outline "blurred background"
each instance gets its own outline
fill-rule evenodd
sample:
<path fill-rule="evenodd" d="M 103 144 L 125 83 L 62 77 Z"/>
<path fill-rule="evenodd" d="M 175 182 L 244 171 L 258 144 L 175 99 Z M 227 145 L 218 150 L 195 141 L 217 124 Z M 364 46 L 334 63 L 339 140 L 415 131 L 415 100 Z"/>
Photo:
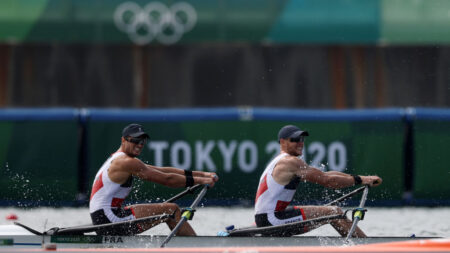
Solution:
<path fill-rule="evenodd" d="M 359 174 L 376 174 L 384 178 L 383 185 L 373 190 L 370 204 L 385 206 L 414 205 L 437 206 L 450 205 L 450 174 L 448 150 L 450 135 L 450 0 L 172 0 L 1 0 L 0 5 L 0 153 L 1 178 L 0 205 L 13 206 L 86 206 L 93 177 L 106 158 L 119 147 L 122 127 L 134 121 L 143 124 L 152 138 L 140 158 L 151 164 L 217 172 L 221 178 L 221 184 L 208 194 L 208 205 L 252 205 L 259 178 L 266 164 L 278 152 L 276 132 L 285 124 L 294 124 L 310 132 L 304 152 L 304 160 L 324 170 L 335 170 Z M 139 181 L 130 202 L 161 201 L 177 191 Z M 306 184 L 300 190 L 309 193 L 295 198 L 300 203 L 316 203 L 331 200 L 341 193 Z"/>

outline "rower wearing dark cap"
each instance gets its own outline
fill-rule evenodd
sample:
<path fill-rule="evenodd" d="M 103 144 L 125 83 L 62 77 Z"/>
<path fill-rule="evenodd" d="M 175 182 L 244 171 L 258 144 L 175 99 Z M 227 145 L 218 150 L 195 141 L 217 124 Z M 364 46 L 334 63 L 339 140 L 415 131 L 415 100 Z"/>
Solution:
<path fill-rule="evenodd" d="M 141 125 L 137 124 L 130 124 L 122 130 L 121 144 L 118 150 L 107 159 L 97 173 L 94 182 L 91 193 L 89 207 L 91 217 L 94 225 L 124 221 L 163 214 L 170 214 L 174 213 L 175 218 L 171 218 L 166 222 L 171 230 L 173 229 L 181 218 L 180 209 L 176 204 L 172 203 L 137 204 L 123 207 L 122 204 L 132 189 L 132 182 L 134 177 L 175 188 L 192 186 L 196 184 L 207 184 L 212 188 L 218 179 L 215 173 L 196 171 L 189 171 L 171 167 L 159 167 L 147 164 L 136 157 L 140 155 L 145 144 L 150 137 Z M 104 231 L 97 232 L 97 234 L 128 235 L 140 233 L 162 222 L 158 221 L 132 226 L 126 229 L 120 228 Z M 178 231 L 177 235 L 193 236 L 196 233 L 186 221 Z"/>
<path fill-rule="evenodd" d="M 333 206 L 289 206 L 299 184 L 304 181 L 319 184 L 325 187 L 338 189 L 353 186 L 359 184 L 374 186 L 378 186 L 382 181 L 380 177 L 376 176 L 364 176 L 352 175 L 335 171 L 324 172 L 305 163 L 300 157 L 302 155 L 305 138 L 310 135 L 307 131 L 303 131 L 293 125 L 288 125 L 281 128 L 278 134 L 278 138 L 280 145 L 280 154 L 273 159 L 267 166 L 260 179 L 255 201 L 255 222 L 258 227 L 261 227 L 284 224 L 331 215 L 340 214 L 344 213 L 339 207 Z M 352 224 L 351 220 L 345 219 L 337 219 L 335 220 L 322 222 L 314 226 L 309 227 L 303 231 L 299 231 L 299 235 L 324 224 L 330 223 L 337 231 L 341 236 L 347 236 Z M 357 228 L 353 235 L 357 237 L 366 237 L 364 233 L 361 229 Z"/>

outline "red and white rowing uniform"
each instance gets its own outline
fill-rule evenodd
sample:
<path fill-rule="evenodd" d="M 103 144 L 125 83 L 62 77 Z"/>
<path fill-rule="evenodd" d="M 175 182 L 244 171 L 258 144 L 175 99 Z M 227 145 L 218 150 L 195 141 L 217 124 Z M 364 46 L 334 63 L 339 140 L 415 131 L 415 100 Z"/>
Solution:
<path fill-rule="evenodd" d="M 274 168 L 280 160 L 288 155 L 287 153 L 282 153 L 275 157 L 267 166 L 261 176 L 255 200 L 255 221 L 258 227 L 290 223 L 298 221 L 305 220 L 306 218 L 302 209 L 294 206 L 287 208 L 292 200 L 293 198 L 300 180 L 298 177 L 294 178 L 288 185 L 282 185 L 276 182 L 272 176 Z"/>
<path fill-rule="evenodd" d="M 89 210 L 94 224 L 99 224 L 130 220 L 135 218 L 131 209 L 126 208 L 122 208 L 122 203 L 129 194 L 132 189 L 132 176 L 123 184 L 119 184 L 114 182 L 109 178 L 108 173 L 109 168 L 113 160 L 120 156 L 127 155 L 122 152 L 116 152 L 109 157 L 101 167 L 97 173 L 94 182 L 91 193 L 89 205 Z"/>

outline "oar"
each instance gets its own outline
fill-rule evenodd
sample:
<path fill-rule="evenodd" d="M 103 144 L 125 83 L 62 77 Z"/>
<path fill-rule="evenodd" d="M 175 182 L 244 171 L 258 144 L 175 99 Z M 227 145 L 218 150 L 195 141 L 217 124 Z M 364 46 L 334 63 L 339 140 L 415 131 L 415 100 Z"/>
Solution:
<path fill-rule="evenodd" d="M 171 239 L 181 227 L 192 215 L 194 210 L 200 202 L 206 193 L 209 187 L 208 185 L 204 185 L 203 189 L 202 190 L 198 195 L 197 197 L 191 205 L 190 208 L 183 212 L 182 216 L 180 220 L 173 230 L 171 232 L 166 238 L 160 247 L 163 248 Z"/>
<path fill-rule="evenodd" d="M 324 206 L 329 206 L 334 205 L 345 200 L 354 195 L 362 191 L 367 187 L 363 186 L 347 194 L 342 196 L 335 200 L 330 202 Z"/>
<path fill-rule="evenodd" d="M 349 239 L 353 234 L 356 229 L 358 223 L 361 218 L 362 220 L 364 213 L 364 209 L 363 209 L 367 198 L 369 187 L 367 184 L 364 188 L 363 196 L 362 196 L 359 207 L 353 213 L 353 222 L 350 230 L 344 242 L 346 244 L 347 244 Z"/>
<path fill-rule="evenodd" d="M 191 187 L 188 187 L 185 191 L 181 192 L 178 194 L 163 202 L 166 203 L 171 203 L 175 201 L 188 194 L 192 194 L 203 185 L 199 184 Z"/>

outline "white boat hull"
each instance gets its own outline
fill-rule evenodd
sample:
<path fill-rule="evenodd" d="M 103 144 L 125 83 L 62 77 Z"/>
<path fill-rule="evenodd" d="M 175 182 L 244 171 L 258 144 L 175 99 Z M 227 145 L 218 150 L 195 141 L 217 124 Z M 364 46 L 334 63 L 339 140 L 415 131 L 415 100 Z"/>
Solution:
<path fill-rule="evenodd" d="M 94 235 L 64 236 L 59 235 L 55 236 L 19 235 L 0 235 L 0 243 L 4 246 L 12 246 L 31 247 L 40 246 L 46 244 L 57 244 L 58 248 L 108 248 L 112 247 L 117 248 L 158 248 L 167 236 L 159 235 L 152 236 L 148 235 L 128 236 L 98 236 Z M 206 236 L 189 237 L 175 236 L 165 247 L 263 247 L 296 246 L 339 246 L 344 245 L 345 238 L 339 237 L 310 237 L 304 236 L 282 237 L 228 237 Z M 369 238 L 357 238 L 351 239 L 350 245 L 392 242 L 411 240 L 416 240 L 420 238 L 392 237 L 371 237 Z"/>
<path fill-rule="evenodd" d="M 153 252 L 195 252 L 200 251 L 205 253 L 214 252 L 290 252 L 349 252 L 349 246 L 353 246 L 351 252 L 377 252 L 381 253 L 392 252 L 426 252 L 431 250 L 435 252 L 450 252 L 450 239 L 439 239 L 440 241 L 430 238 L 398 237 L 385 237 L 351 238 L 349 244 L 345 245 L 345 238 L 339 237 L 300 236 L 284 237 L 236 237 L 204 236 L 190 237 L 174 236 L 163 250 L 159 248 L 167 236 L 163 235 L 112 236 L 82 235 L 34 235 L 24 228 L 13 225 L 0 226 L 0 252 L 23 252 L 39 250 L 54 250 L 62 249 L 66 252 L 95 252 L 101 250 L 102 252 L 117 251 L 117 248 L 124 249 L 128 252 L 139 252 L 143 250 Z"/>

